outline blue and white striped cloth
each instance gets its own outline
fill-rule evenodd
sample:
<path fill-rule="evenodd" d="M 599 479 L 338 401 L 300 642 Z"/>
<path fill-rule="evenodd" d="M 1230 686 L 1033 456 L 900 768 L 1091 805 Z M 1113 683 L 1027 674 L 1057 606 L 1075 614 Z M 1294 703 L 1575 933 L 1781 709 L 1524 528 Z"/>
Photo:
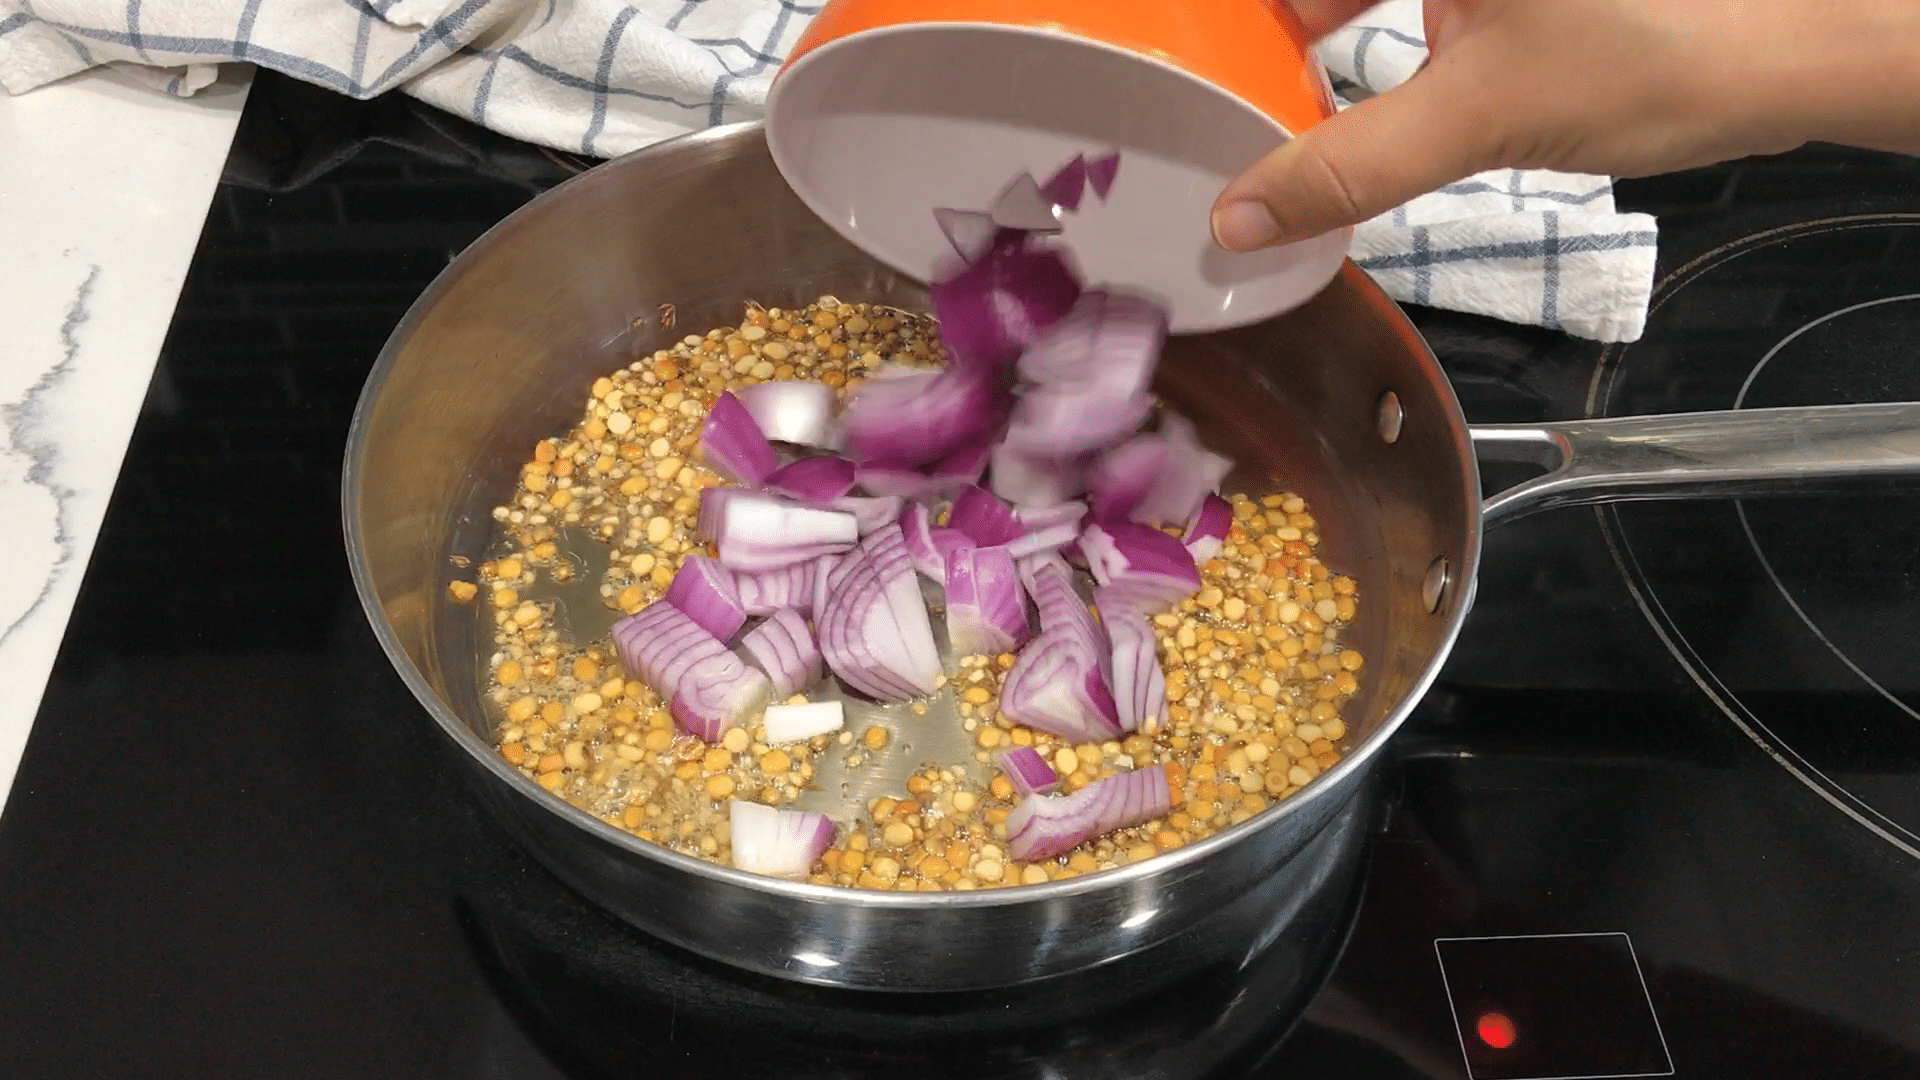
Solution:
<path fill-rule="evenodd" d="M 759 117 L 773 73 L 824 0 L 0 0 L 0 85 L 15 95 L 90 67 L 112 65 L 168 94 L 188 95 L 211 82 L 221 62 L 253 62 L 361 99 L 396 89 L 512 137 L 607 158 L 689 130 Z M 1650 216 L 1616 213 L 1606 177 L 1501 170 L 1471 178 L 1414 201 L 1357 229 L 1352 255 L 1396 299 L 1552 327 L 1603 341 L 1635 340 L 1642 330 L 1651 286 L 1656 232 Z M 1383 91 L 1408 78 L 1424 58 L 1419 0 L 1389 0 L 1321 44 L 1320 54 L 1345 99 Z"/>

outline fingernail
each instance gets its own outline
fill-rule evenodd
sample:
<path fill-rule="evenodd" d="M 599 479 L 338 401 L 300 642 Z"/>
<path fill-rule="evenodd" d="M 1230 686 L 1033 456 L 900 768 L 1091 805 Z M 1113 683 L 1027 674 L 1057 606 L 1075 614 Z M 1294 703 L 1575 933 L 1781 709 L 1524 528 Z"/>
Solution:
<path fill-rule="evenodd" d="M 1240 200 L 1228 204 L 1215 212 L 1211 220 L 1213 237 L 1220 246 L 1230 251 L 1243 252 L 1266 246 L 1280 239 L 1281 231 L 1271 212 L 1265 204 L 1256 200 Z"/>

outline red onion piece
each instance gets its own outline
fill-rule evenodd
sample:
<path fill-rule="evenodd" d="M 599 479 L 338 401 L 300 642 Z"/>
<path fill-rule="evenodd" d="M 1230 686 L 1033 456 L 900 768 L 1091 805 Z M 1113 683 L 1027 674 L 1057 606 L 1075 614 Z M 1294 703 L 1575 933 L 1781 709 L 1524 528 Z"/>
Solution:
<path fill-rule="evenodd" d="M 739 630 L 747 618 L 733 573 L 710 557 L 696 553 L 688 555 L 665 593 L 664 599 L 687 615 L 711 635 L 724 642 L 730 640 Z"/>
<path fill-rule="evenodd" d="M 736 573 L 734 577 L 743 610 L 748 616 L 767 616 L 783 608 L 792 608 L 809 617 L 813 610 L 814 577 L 818 561 L 808 561 L 757 573 Z"/>
<path fill-rule="evenodd" d="M 1060 779 L 1055 771 L 1038 750 L 1031 746 L 1017 746 L 998 755 L 998 765 L 1008 777 L 1017 793 L 1023 796 L 1053 792 L 1060 786 Z"/>
<path fill-rule="evenodd" d="M 1091 289 L 1082 294 L 1068 313 L 1032 342 L 1019 359 L 1018 372 L 1023 379 L 1035 384 L 1104 388 L 1113 397 L 1145 392 L 1168 335 L 1168 314 L 1164 305 L 1135 294 Z"/>
<path fill-rule="evenodd" d="M 935 487 L 933 478 L 927 473 L 913 468 L 861 465 L 857 470 L 855 486 L 871 497 L 898 496 L 909 500 L 927 498 Z"/>
<path fill-rule="evenodd" d="M 1016 650 L 1026 640 L 1029 628 L 1021 586 L 1013 557 L 1006 547 L 965 548 L 948 555 L 945 569 L 946 615 L 949 641 L 958 655 L 995 655 Z"/>
<path fill-rule="evenodd" d="M 1030 596 L 1038 597 L 1040 589 L 1038 582 L 1041 569 L 1046 568 L 1056 568 L 1062 580 L 1071 581 L 1073 570 L 1058 552 L 1043 552 L 1017 560 L 1017 571 L 1025 588 Z"/>
<path fill-rule="evenodd" d="M 700 438 L 705 461 L 723 475 L 740 484 L 754 486 L 761 484 L 778 466 L 777 455 L 750 413 L 731 392 L 722 392 L 711 407 Z"/>
<path fill-rule="evenodd" d="M 717 742 L 726 729 L 740 723 L 765 703 L 772 687 L 764 675 L 741 662 L 723 643 L 670 603 L 657 603 L 614 624 L 613 637 L 626 671 L 637 675 L 669 701 L 669 711 L 681 729 L 707 742 Z"/>
<path fill-rule="evenodd" d="M 828 575 L 829 586 L 824 608 L 818 617 L 822 650 L 829 668 L 857 689 L 880 700 L 900 700 L 933 693 L 943 672 L 916 574 L 899 525 L 890 523 L 870 535 Z"/>
<path fill-rule="evenodd" d="M 741 492 L 720 502 L 716 509 L 717 527 L 712 538 L 717 544 L 720 562 L 733 570 L 755 572 L 780 568 L 851 548 L 859 539 L 858 524 L 854 514 L 795 505 L 772 496 Z"/>
<path fill-rule="evenodd" d="M 932 581 L 943 582 L 945 575 L 945 556 L 935 544 L 932 535 L 931 514 L 923 503 L 911 503 L 905 508 L 900 521 L 904 542 L 916 570 Z"/>
<path fill-rule="evenodd" d="M 978 546 L 990 546 L 1004 544 L 1020 536 L 1025 531 L 1014 517 L 1008 506 L 992 493 L 977 486 L 970 485 L 959 493 L 954 503 L 946 525 L 967 535 Z"/>
<path fill-rule="evenodd" d="M 736 868 L 766 875 L 798 879 L 804 879 L 837 837 L 836 826 L 822 814 L 779 809 L 736 799 L 729 802 L 730 842 L 733 864 Z"/>
<path fill-rule="evenodd" d="M 1008 450 L 1037 459 L 1072 460 L 1097 451 L 1126 437 L 1140 426 L 1152 411 L 1153 400 L 1144 393 L 1109 396 L 1077 387 L 1038 387 L 1019 395 L 1003 444 Z"/>
<path fill-rule="evenodd" d="M 1166 470 L 1171 451 L 1165 436 L 1149 433 L 1136 435 L 1102 455 L 1089 471 L 1088 476 L 1091 503 L 1095 520 L 1105 522 L 1130 520 L 1135 511 L 1154 489 Z"/>
<path fill-rule="evenodd" d="M 766 742 L 772 746 L 800 741 L 839 730 L 844 726 L 845 712 L 843 703 L 836 700 L 827 701 L 769 705 L 765 711 Z"/>
<path fill-rule="evenodd" d="M 978 259 L 992 248 L 1001 230 L 988 212 L 938 208 L 932 211 L 936 222 L 951 245 L 964 261 L 970 263 Z"/>
<path fill-rule="evenodd" d="M 1217 494 L 1209 494 L 1189 522 L 1182 540 L 1197 565 L 1202 565 L 1216 556 L 1226 539 L 1233 522 L 1233 511 L 1230 503 Z"/>
<path fill-rule="evenodd" d="M 929 299 L 940 328 L 941 337 L 959 367 L 999 371 L 1040 334 L 1069 311 L 1081 291 L 1080 280 L 1060 252 L 1020 242 L 998 244 L 958 274 L 929 288 Z"/>
<path fill-rule="evenodd" d="M 797 460 L 776 470 L 766 478 L 765 484 L 770 489 L 806 502 L 825 503 L 847 494 L 854 485 L 856 468 L 853 462 L 836 456 L 815 456 Z"/>
<path fill-rule="evenodd" d="M 1167 441 L 1168 455 L 1159 478 L 1152 489 L 1132 513 L 1132 520 L 1150 525 L 1185 525 L 1198 510 L 1208 494 L 1215 491 L 1231 469 L 1232 463 L 1226 458 L 1208 451 L 1201 445 L 1191 422 L 1172 412 L 1162 412 L 1159 432 Z"/>
<path fill-rule="evenodd" d="M 1001 228 L 1030 233 L 1053 233 L 1061 230 L 1061 225 L 1055 212 L 1055 202 L 1042 191 L 1040 186 L 1029 173 L 1020 173 L 995 198 L 989 209 L 989 215 L 994 224 Z"/>
<path fill-rule="evenodd" d="M 775 380 L 746 386 L 737 392 L 738 399 L 767 439 L 799 445 L 826 447 L 834 442 L 835 390 L 818 381 L 790 380 Z"/>
<path fill-rule="evenodd" d="M 858 534 L 863 537 L 870 534 L 875 530 L 898 520 L 906 503 L 902 497 L 896 495 L 871 497 L 845 496 L 833 499 L 830 504 L 833 509 L 851 514 L 855 517 Z"/>
<path fill-rule="evenodd" d="M 751 660 L 769 677 L 774 697 L 784 699 L 819 681 L 822 675 L 822 657 L 817 643 L 804 618 L 795 610 L 787 608 L 778 611 L 744 636 L 741 645 Z"/>
<path fill-rule="evenodd" d="M 764 706 L 772 689 L 766 676 L 723 648 L 719 655 L 707 657 L 690 666 L 677 681 L 668 709 L 678 726 L 706 742 L 718 743 L 727 729 L 743 724 Z"/>
<path fill-rule="evenodd" d="M 1065 502 L 1084 491 L 1084 470 L 1076 460 L 1047 458 L 1024 453 L 1003 444 L 993 449 L 989 474 L 990 488 L 995 494 L 1017 506 L 1048 506 Z"/>
<path fill-rule="evenodd" d="M 1007 548 L 1015 558 L 1023 558 L 1045 551 L 1057 551 L 1077 541 L 1081 527 L 1076 523 L 1067 523 L 1052 526 L 1026 533 L 1008 542 Z"/>
<path fill-rule="evenodd" d="M 928 494 L 936 498 L 951 498 L 967 486 L 977 484 L 985 473 L 1001 431 L 997 428 L 985 432 L 961 446 L 932 466 Z"/>
<path fill-rule="evenodd" d="M 1013 510 L 1013 517 L 1030 533 L 1061 525 L 1081 525 L 1089 509 L 1087 504 L 1077 501 L 1070 501 L 1043 506 L 1016 506 Z"/>
<path fill-rule="evenodd" d="M 1168 720 L 1168 704 L 1164 672 L 1160 665 L 1154 631 L 1129 595 L 1096 590 L 1095 603 L 1111 645 L 1113 687 L 1121 725 L 1125 730 L 1134 731 L 1149 723 L 1156 725 L 1155 730 L 1164 730 Z"/>
<path fill-rule="evenodd" d="M 940 459 L 1003 422 L 1006 405 L 1004 392 L 992 375 L 957 366 L 933 372 L 921 372 L 871 379 L 852 398 L 841 418 L 849 455 L 858 461 L 895 468 L 917 466 Z"/>
<path fill-rule="evenodd" d="M 1171 793 L 1165 768 L 1157 766 L 1133 770 L 1095 781 L 1076 793 L 1064 797 L 1028 796 L 1010 813 L 1006 821 L 1009 854 L 1016 860 L 1029 861 L 1056 857 L 1089 840 L 1163 816 L 1171 809 Z"/>
<path fill-rule="evenodd" d="M 1100 157 L 1088 160 L 1085 165 L 1087 181 L 1101 201 L 1106 200 L 1116 179 L 1120 163 L 1120 155 L 1117 150 Z"/>
<path fill-rule="evenodd" d="M 1017 722 L 1076 742 L 1104 741 L 1120 733 L 1118 713 L 1105 669 L 1110 662 L 1103 634 L 1073 589 L 1063 564 L 1041 562 L 1032 570 L 1031 580 L 1042 632 L 1019 655 L 1001 688 L 1000 711 Z"/>
<path fill-rule="evenodd" d="M 1087 184 L 1087 174 L 1086 163 L 1083 155 L 1076 155 L 1041 186 L 1042 193 L 1053 204 L 1069 211 L 1077 210 L 1083 198 Z"/>
<path fill-rule="evenodd" d="M 729 487 L 714 487 L 701 490 L 696 527 L 700 536 L 711 541 L 718 537 L 724 517 L 724 509 L 727 502 L 738 496 L 755 494 L 747 489 Z"/>
<path fill-rule="evenodd" d="M 831 573 L 844 557 L 839 555 L 825 555 L 814 560 L 809 564 L 812 568 L 812 603 L 808 614 L 814 620 L 817 638 L 820 628 L 821 618 L 825 611 L 827 598 L 830 594 L 830 583 Z"/>
<path fill-rule="evenodd" d="M 939 555 L 943 577 L 946 559 L 952 552 L 978 546 L 962 532 L 945 526 L 935 526 L 930 531 L 933 544 Z"/>
<path fill-rule="evenodd" d="M 1090 525 L 1081 533 L 1080 546 L 1098 583 L 1130 596 L 1143 613 L 1151 614 L 1169 610 L 1201 588 L 1201 577 L 1191 555 L 1180 542 L 1152 527 L 1123 522 Z"/>

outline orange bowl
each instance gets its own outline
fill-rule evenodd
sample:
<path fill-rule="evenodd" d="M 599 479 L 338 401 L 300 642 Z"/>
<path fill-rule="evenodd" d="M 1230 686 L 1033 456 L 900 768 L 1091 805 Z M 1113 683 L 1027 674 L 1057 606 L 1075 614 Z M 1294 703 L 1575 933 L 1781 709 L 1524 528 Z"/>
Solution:
<path fill-rule="evenodd" d="M 1346 255 L 1350 231 L 1249 254 L 1229 254 L 1212 243 L 1208 225 L 1212 203 L 1227 182 L 1284 140 L 1333 113 L 1332 92 L 1291 9 L 1276 0 L 832 0 L 815 19 L 774 81 L 767 108 L 767 141 L 781 173 L 806 205 L 856 245 L 902 273 L 927 281 L 952 262 L 953 251 L 932 217 L 934 207 L 984 209 L 1015 176 L 1027 172 L 1041 182 L 1075 156 L 1120 151 L 1120 173 L 1108 199 L 1087 198 L 1076 212 L 1060 214 L 1064 239 L 1091 283 L 1144 290 L 1168 302 L 1176 332 L 1205 331 L 1254 322 L 1297 306 L 1328 284 Z"/>

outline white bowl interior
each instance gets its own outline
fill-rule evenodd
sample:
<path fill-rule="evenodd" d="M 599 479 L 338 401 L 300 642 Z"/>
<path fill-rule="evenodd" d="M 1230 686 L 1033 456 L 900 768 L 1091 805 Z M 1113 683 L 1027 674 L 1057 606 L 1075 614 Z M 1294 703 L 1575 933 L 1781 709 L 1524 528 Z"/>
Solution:
<path fill-rule="evenodd" d="M 1170 303 L 1175 332 L 1198 332 L 1250 324 L 1298 306 L 1328 284 L 1348 252 L 1350 230 L 1251 254 L 1229 254 L 1212 242 L 1208 219 L 1214 199 L 1230 180 L 1290 136 L 1280 124 L 1242 99 L 1167 62 L 1065 33 L 1028 27 L 925 22 L 848 35 L 808 53 L 778 76 L 768 103 L 769 149 L 784 177 L 808 207 L 858 247 L 894 269 L 925 282 L 951 264 L 955 254 L 933 219 L 933 208 L 985 209 L 1014 176 L 1026 171 L 1042 182 L 1075 155 L 1121 151 L 1120 174 L 1107 202 L 1088 194 L 1077 212 L 1063 215 L 1063 239 L 1091 283 L 1140 289 Z"/>

